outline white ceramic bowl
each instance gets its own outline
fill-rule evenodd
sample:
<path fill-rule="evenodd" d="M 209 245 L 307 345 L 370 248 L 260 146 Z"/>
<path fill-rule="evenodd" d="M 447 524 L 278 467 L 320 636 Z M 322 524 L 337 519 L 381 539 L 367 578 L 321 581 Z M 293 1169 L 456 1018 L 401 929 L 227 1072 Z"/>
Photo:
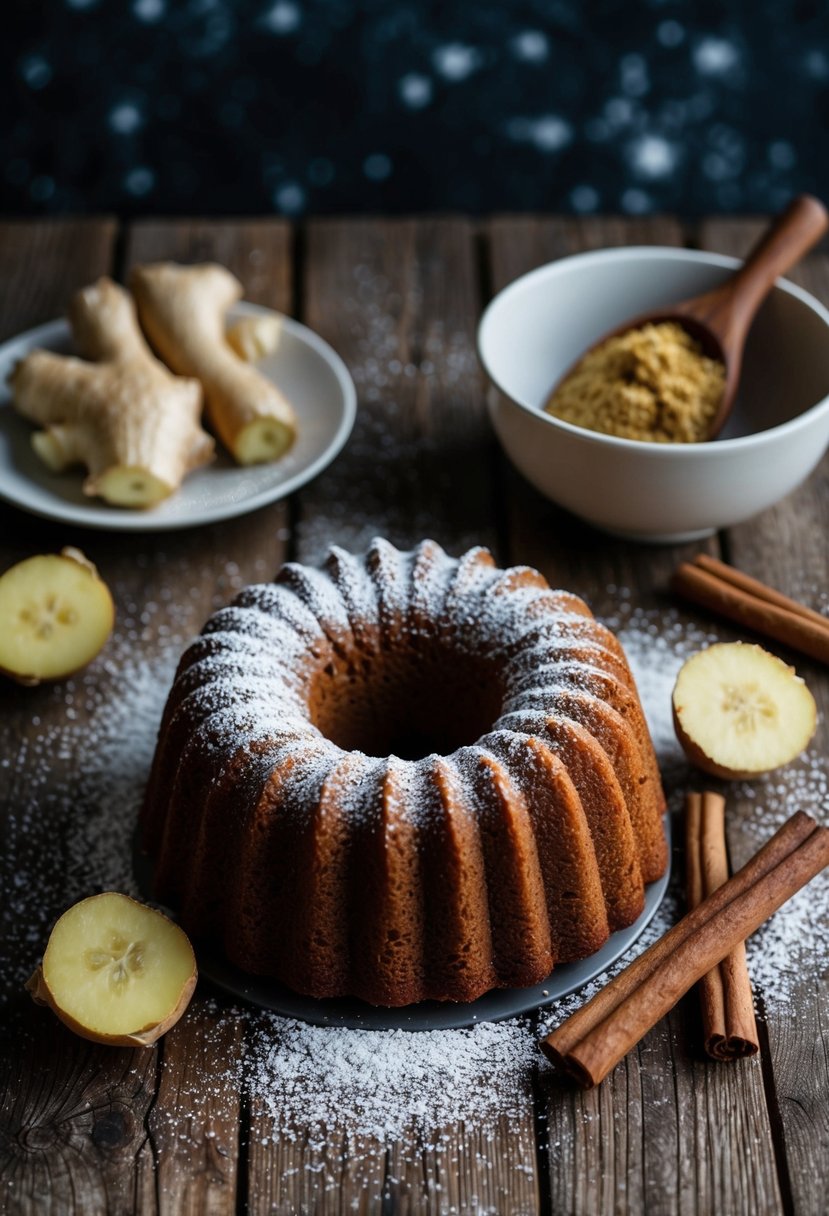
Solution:
<path fill-rule="evenodd" d="M 739 264 L 735 259 L 707 253 L 660 247 L 634 247 L 585 253 L 553 262 L 519 278 L 495 297 L 483 315 L 478 332 L 478 350 L 486 371 L 500 392 L 491 396 L 490 413 L 498 438 L 513 463 L 541 493 L 603 530 L 645 541 L 666 542 L 695 539 L 749 518 L 783 498 L 812 472 L 829 443 L 829 313 L 814 297 L 781 279 L 754 321 L 747 345 L 739 395 L 730 421 L 718 440 L 697 444 L 657 444 L 616 438 L 587 431 L 545 414 L 542 407 L 554 383 L 594 341 L 629 318 L 716 287 Z"/>

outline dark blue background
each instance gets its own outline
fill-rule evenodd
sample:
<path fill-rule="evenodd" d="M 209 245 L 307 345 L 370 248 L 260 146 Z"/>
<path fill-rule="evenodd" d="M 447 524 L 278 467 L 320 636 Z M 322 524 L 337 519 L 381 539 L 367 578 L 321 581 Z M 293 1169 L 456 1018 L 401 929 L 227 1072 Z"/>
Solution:
<path fill-rule="evenodd" d="M 692 3 L 683 0 L 583 3 L 573 0 L 354 2 L 350 0 L 16 0 L 3 6 L 0 92 L 4 153 L 0 167 L 0 209 L 9 212 L 301 213 L 441 209 L 651 212 L 765 211 L 777 208 L 798 189 L 829 196 L 829 5 L 799 0 Z"/>

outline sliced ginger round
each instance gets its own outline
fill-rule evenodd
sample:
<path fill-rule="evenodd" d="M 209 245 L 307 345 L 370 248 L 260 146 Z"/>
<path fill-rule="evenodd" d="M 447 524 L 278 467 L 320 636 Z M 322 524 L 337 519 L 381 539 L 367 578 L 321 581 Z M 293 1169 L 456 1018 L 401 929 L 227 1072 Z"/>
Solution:
<path fill-rule="evenodd" d="M 100 651 L 110 634 L 114 623 L 114 608 L 111 594 L 92 563 L 77 549 L 66 548 L 60 554 L 40 555 L 21 561 L 0 576 L 0 669 L 23 684 L 34 684 L 67 676 L 87 665 Z"/>
<path fill-rule="evenodd" d="M 61 1021 L 82 1037 L 105 1044 L 131 1046 L 152 1044 L 179 1020 L 191 999 L 197 979 L 195 956 L 186 934 L 163 914 L 122 894 L 109 892 L 84 899 L 67 910 L 54 925 L 41 965 L 26 985 L 36 1001 L 49 1005 Z"/>
<path fill-rule="evenodd" d="M 276 460 L 286 453 L 294 441 L 294 430 L 277 419 L 269 417 L 257 419 L 249 423 L 237 433 L 232 453 L 239 464 L 248 465 L 268 462 Z"/>
<path fill-rule="evenodd" d="M 715 644 L 691 657 L 680 670 L 672 695 L 674 723 L 679 741 L 690 761 L 707 773 L 728 779 L 750 778 L 786 765 L 806 748 L 816 729 L 816 705 L 811 693 L 794 669 L 756 644 L 736 643 Z"/>
<path fill-rule="evenodd" d="M 109 469 L 100 475 L 98 482 L 98 493 L 108 502 L 116 506 L 134 508 L 150 508 L 158 504 L 171 494 L 171 486 L 156 476 L 148 469 L 140 467 L 118 466 Z"/>

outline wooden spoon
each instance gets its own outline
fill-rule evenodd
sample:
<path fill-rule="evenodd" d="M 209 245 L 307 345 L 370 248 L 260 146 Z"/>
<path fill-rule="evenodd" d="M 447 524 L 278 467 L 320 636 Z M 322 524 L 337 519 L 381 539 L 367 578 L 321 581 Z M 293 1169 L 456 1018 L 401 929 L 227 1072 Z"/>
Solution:
<path fill-rule="evenodd" d="M 746 337 L 757 311 L 778 278 L 795 264 L 816 243 L 829 227 L 829 214 L 820 201 L 810 195 L 800 195 L 795 198 L 768 228 L 751 251 L 742 266 L 721 285 L 711 291 L 656 311 L 633 318 L 604 336 L 589 349 L 594 349 L 607 339 L 648 324 L 674 322 L 682 326 L 699 344 L 704 354 L 723 363 L 726 370 L 724 393 L 706 438 L 713 439 L 718 435 L 730 414 L 737 392 Z"/>

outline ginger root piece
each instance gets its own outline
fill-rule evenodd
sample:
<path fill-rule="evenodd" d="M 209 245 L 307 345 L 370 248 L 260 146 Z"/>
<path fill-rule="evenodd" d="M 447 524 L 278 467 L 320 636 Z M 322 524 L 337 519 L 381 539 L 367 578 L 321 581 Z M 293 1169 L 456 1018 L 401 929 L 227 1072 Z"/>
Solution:
<path fill-rule="evenodd" d="M 283 316 L 275 311 L 245 315 L 232 324 L 226 331 L 226 341 L 238 356 L 249 363 L 255 363 L 276 352 L 280 344 L 283 328 Z"/>
<path fill-rule="evenodd" d="M 156 351 L 177 374 L 198 377 L 204 389 L 209 421 L 237 462 L 244 465 L 276 460 L 289 449 L 296 435 L 296 417 L 292 407 L 274 384 L 236 354 L 225 339 L 225 313 L 242 296 L 241 284 L 225 268 L 214 264 L 181 266 L 171 262 L 135 267 L 131 281 L 141 323 Z"/>
<path fill-rule="evenodd" d="M 174 376 L 152 355 L 139 329 L 133 303 L 127 291 L 106 277 L 74 295 L 69 311 L 70 324 L 81 359 L 36 349 L 17 364 L 10 378 L 14 406 L 23 416 L 45 428 L 32 436 L 33 449 L 54 472 L 76 464 L 86 464 L 88 471 L 83 487 L 85 495 L 98 495 L 115 506 L 150 508 L 175 492 L 188 472 L 213 459 L 214 441 L 200 426 L 201 394 L 199 383 Z"/>
<path fill-rule="evenodd" d="M 76 548 L 64 548 L 60 554 L 34 556 L 11 567 L 0 578 L 0 670 L 22 684 L 31 685 L 68 676 L 87 665 L 100 651 L 111 633 L 114 622 L 114 608 L 111 593 L 92 563 Z"/>
<path fill-rule="evenodd" d="M 180 1019 L 192 996 L 197 980 L 196 961 L 187 935 L 163 914 L 122 894 L 110 892 L 83 899 L 64 912 L 53 928 L 41 964 L 25 986 L 36 1002 L 48 1005 L 62 1022 L 78 1035 L 97 1043 L 121 1046 L 150 1046 Z"/>
<path fill-rule="evenodd" d="M 793 668 L 754 643 L 717 643 L 693 655 L 680 670 L 672 695 L 674 723 L 677 737 L 690 761 L 704 772 L 727 779 L 748 779 L 789 763 L 806 748 L 816 729 L 816 706 L 812 694 Z"/>

